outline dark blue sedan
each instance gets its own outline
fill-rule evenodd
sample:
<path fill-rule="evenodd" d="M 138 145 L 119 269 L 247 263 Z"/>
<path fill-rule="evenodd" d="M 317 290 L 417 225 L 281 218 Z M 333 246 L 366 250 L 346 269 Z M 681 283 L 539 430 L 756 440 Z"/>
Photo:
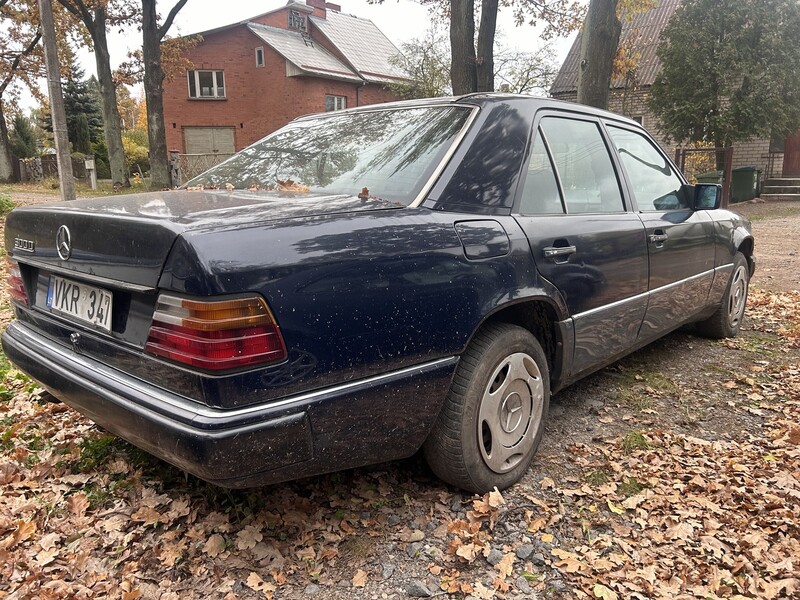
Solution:
<path fill-rule="evenodd" d="M 225 487 L 254 486 L 407 457 L 422 448 L 432 468 L 446 482 L 477 493 L 511 485 L 525 474 L 541 439 L 551 393 L 690 322 L 713 337 L 734 336 L 740 328 L 755 260 L 749 222 L 720 207 L 719 186 L 689 185 L 649 135 L 635 122 L 613 114 L 549 100 L 501 95 L 474 95 L 369 107 L 300 118 L 190 182 L 186 189 L 16 209 L 7 217 L 8 281 L 17 317 L 1 338 L 7 357 L 53 394 L 112 432 L 196 476 Z"/>

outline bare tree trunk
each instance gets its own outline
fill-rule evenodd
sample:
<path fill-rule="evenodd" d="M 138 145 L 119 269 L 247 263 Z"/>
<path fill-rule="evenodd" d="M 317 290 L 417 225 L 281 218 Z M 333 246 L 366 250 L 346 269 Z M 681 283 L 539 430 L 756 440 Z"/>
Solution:
<path fill-rule="evenodd" d="M 115 88 L 113 80 L 106 34 L 106 15 L 103 8 L 99 8 L 94 11 L 93 27 L 86 26 L 93 40 L 93 49 L 95 54 L 98 80 L 101 94 L 101 102 L 104 121 L 104 129 L 105 139 L 108 150 L 110 166 L 113 184 L 125 187 L 130 186 L 126 161 L 122 142 L 121 127 L 121 121 L 118 109 Z"/>
<path fill-rule="evenodd" d="M 494 91 L 494 70 L 493 53 L 499 0 L 482 0 L 481 16 L 477 44 L 476 74 L 477 78 L 477 92 L 489 92 Z"/>
<path fill-rule="evenodd" d="M 56 152 L 60 188 L 62 200 L 71 201 L 75 199 L 75 185 L 70 153 L 58 55 L 55 30 L 51 0 L 38 0 L 41 23 L 42 38 L 45 60 L 52 121 L 52 126 Z"/>
<path fill-rule="evenodd" d="M 477 80 L 475 46 L 474 15 L 474 0 L 450 0 L 450 7 L 451 76 L 452 86 L 454 95 L 461 95 L 477 91 Z"/>
<path fill-rule="evenodd" d="M 2 99 L 0 99 L 0 182 L 10 182 L 14 181 L 14 174 L 12 162 L 13 158 L 11 153 L 9 136 L 3 108 Z"/>
<path fill-rule="evenodd" d="M 163 97 L 163 87 L 164 73 L 161 64 L 161 54 L 159 30 L 157 21 L 156 4 L 155 0 L 142 0 L 143 17 L 142 26 L 144 70 L 144 85 L 147 113 L 147 122 L 149 149 L 151 181 L 151 189 L 159 189 L 168 188 L 172 185 L 169 176 L 168 157 L 164 124 Z"/>
<path fill-rule="evenodd" d="M 175 3 L 161 26 L 158 25 L 158 15 L 156 9 L 156 0 L 142 0 L 142 18 L 144 73 L 144 85 L 146 98 L 148 129 L 148 137 L 151 171 L 151 186 L 155 189 L 167 188 L 171 186 L 169 171 L 163 104 L 163 83 L 165 76 L 161 61 L 161 42 L 169 30 L 177 14 L 189 0 L 179 0 Z"/>
<path fill-rule="evenodd" d="M 613 64 L 618 45 L 622 27 L 616 15 L 617 0 L 591 0 L 582 32 L 580 54 L 581 60 L 578 75 L 578 103 L 607 109 Z"/>

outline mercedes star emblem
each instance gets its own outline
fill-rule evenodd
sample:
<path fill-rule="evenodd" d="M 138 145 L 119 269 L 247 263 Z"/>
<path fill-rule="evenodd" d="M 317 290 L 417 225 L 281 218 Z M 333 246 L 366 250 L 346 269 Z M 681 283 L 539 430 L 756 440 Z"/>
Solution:
<path fill-rule="evenodd" d="M 67 226 L 63 225 L 57 230 L 56 241 L 56 247 L 59 257 L 63 260 L 67 260 L 70 258 L 72 250 L 71 234 Z"/>

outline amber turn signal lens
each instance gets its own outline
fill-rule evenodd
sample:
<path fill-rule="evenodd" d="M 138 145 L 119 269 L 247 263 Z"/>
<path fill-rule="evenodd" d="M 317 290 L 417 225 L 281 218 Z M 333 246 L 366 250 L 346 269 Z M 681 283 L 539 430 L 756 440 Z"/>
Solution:
<path fill-rule="evenodd" d="M 145 350 L 157 355 L 206 370 L 220 371 L 281 361 L 286 358 L 286 348 L 276 322 L 263 298 L 256 296 L 244 298 L 216 300 L 197 300 L 162 294 L 158 299 Z"/>

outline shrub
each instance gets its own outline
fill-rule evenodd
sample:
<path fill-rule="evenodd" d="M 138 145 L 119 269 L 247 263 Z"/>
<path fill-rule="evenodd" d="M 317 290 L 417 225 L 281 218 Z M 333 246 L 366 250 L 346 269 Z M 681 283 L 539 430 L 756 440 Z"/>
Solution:
<path fill-rule="evenodd" d="M 15 205 L 11 199 L 10 195 L 4 193 L 0 193 L 0 216 L 4 216 L 8 214 L 12 210 L 15 208 Z"/>

